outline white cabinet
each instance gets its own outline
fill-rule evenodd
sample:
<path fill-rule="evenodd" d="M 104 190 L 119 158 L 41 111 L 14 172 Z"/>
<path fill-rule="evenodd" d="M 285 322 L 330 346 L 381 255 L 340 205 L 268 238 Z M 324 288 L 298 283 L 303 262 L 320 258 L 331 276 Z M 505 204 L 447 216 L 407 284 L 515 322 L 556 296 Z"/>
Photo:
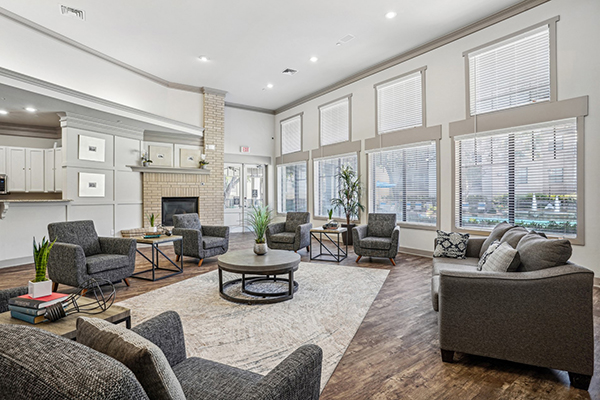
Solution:
<path fill-rule="evenodd" d="M 57 147 L 54 151 L 54 189 L 57 193 L 62 191 L 63 176 L 62 163 L 62 149 Z"/>
<path fill-rule="evenodd" d="M 0 147 L 0 174 L 6 174 L 7 172 L 6 153 L 6 148 L 4 147 Z"/>
<path fill-rule="evenodd" d="M 22 192 L 26 191 L 26 149 L 22 148 L 7 148 L 7 164 L 8 186 L 9 191 L 14 192 Z"/>
<path fill-rule="evenodd" d="M 62 150 L 58 148 L 56 149 L 48 149 L 44 150 L 44 159 L 45 163 L 44 174 L 44 184 L 45 192 L 62 192 Z"/>
<path fill-rule="evenodd" d="M 44 192 L 44 149 L 26 149 L 26 163 L 27 167 L 26 174 L 26 192 Z"/>

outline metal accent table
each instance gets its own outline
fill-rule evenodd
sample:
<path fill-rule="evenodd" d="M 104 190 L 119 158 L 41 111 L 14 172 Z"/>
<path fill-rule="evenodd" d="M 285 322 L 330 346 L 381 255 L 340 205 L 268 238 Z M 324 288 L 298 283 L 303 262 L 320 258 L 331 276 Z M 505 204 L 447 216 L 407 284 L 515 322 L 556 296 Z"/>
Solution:
<path fill-rule="evenodd" d="M 170 236 L 162 235 L 157 238 L 152 238 L 136 237 L 135 239 L 138 244 L 150 244 L 152 247 L 152 259 L 149 258 L 138 249 L 136 248 L 137 253 L 139 254 L 152 264 L 152 268 L 137 272 L 131 275 L 131 277 L 152 281 L 157 281 L 179 274 L 183 273 L 183 257 L 180 258 L 180 264 L 179 266 L 157 247 L 159 244 L 179 241 L 181 248 L 181 254 L 183 254 L 183 243 L 182 236 L 175 236 L 177 235 Z M 159 253 L 171 263 L 176 269 L 163 268 L 159 266 Z M 156 270 L 172 271 L 173 273 L 156 278 Z M 152 272 L 152 278 L 144 277 L 138 275 L 150 272 Z"/>
<path fill-rule="evenodd" d="M 219 293 L 222 298 L 235 303 L 256 304 L 267 304 L 285 301 L 293 298 L 293 294 L 298 290 L 298 283 L 294 281 L 294 273 L 298 268 L 301 256 L 293 252 L 281 250 L 270 250 L 264 255 L 256 255 L 251 248 L 246 250 L 232 251 L 218 257 Z M 288 290 L 280 292 L 257 292 L 249 289 L 253 284 L 270 281 L 276 282 L 281 281 L 288 283 Z M 226 288 L 241 283 L 242 293 L 263 298 L 248 298 L 234 297 L 225 293 Z M 242 278 L 223 282 L 223 271 L 240 274 Z M 288 278 L 277 278 L 277 275 L 283 275 L 288 274 Z M 260 275 L 257 277 L 249 277 L 245 275 Z"/>
<path fill-rule="evenodd" d="M 310 246 L 310 260 L 322 258 L 325 261 L 332 261 L 339 262 L 348 257 L 348 244 L 345 245 L 345 250 L 342 249 L 339 243 L 342 238 L 340 235 L 346 232 L 348 228 L 340 227 L 335 229 L 314 228 L 310 230 L 311 237 L 315 239 L 319 244 L 319 253 L 313 257 L 313 251 L 314 246 Z M 324 242 L 323 235 L 337 248 L 337 254 L 333 253 Z M 330 235 L 337 235 L 337 239 L 334 241 Z M 333 259 L 327 259 L 324 257 L 330 257 Z M 327 251 L 323 253 L 323 249 Z M 318 232 L 319 237 L 316 236 Z"/>

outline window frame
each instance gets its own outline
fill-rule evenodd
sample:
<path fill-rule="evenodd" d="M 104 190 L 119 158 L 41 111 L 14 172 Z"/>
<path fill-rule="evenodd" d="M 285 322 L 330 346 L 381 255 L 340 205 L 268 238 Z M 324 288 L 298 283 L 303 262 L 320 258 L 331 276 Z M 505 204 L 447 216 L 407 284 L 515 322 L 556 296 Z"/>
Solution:
<path fill-rule="evenodd" d="M 352 142 L 352 98 L 353 94 L 351 92 L 350 94 L 340 97 L 318 106 L 318 122 L 319 126 L 318 135 L 318 140 L 319 148 L 338 145 L 343 143 Z M 343 141 L 338 142 L 324 145 L 322 142 L 322 109 L 328 106 L 341 101 L 347 98 L 348 106 L 348 139 Z"/>
<path fill-rule="evenodd" d="M 311 184 L 313 189 L 312 192 L 312 220 L 328 220 L 328 216 L 322 216 L 317 214 L 317 192 L 318 191 L 314 190 L 317 183 L 318 177 L 315 176 L 318 170 L 315 164 L 320 161 L 325 160 L 346 157 L 352 156 L 356 156 L 357 160 L 357 166 L 356 171 L 358 175 L 360 175 L 361 167 L 361 162 L 360 151 L 351 151 L 353 152 L 324 156 L 320 157 L 311 159 L 312 163 L 312 167 L 311 176 L 312 181 Z M 362 212 L 360 212 L 357 220 L 351 220 L 351 223 L 360 221 Z M 364 199 L 365 195 L 363 186 L 362 198 Z M 337 221 L 346 224 L 345 219 L 342 221 Z M 335 216 L 333 218 L 341 218 Z"/>
<path fill-rule="evenodd" d="M 309 188 L 309 163 L 307 159 L 299 161 L 284 163 L 276 165 L 275 178 L 275 204 L 276 206 L 275 211 L 277 215 L 281 216 L 285 216 L 288 212 L 280 212 L 279 205 L 279 192 L 280 188 L 279 177 L 279 167 L 284 167 L 292 165 L 297 165 L 304 164 L 306 169 L 306 181 L 305 185 L 306 193 L 306 212 L 309 212 L 310 199 Z"/>
<path fill-rule="evenodd" d="M 293 154 L 302 152 L 304 147 L 303 146 L 303 139 L 304 139 L 303 135 L 304 127 L 303 122 L 304 124 L 303 118 L 304 112 L 301 112 L 286 118 L 279 121 L 279 129 L 280 127 L 279 134 L 280 154 L 281 156 Z M 287 153 L 283 153 L 283 123 L 284 123 L 295 118 L 300 118 L 300 150 L 293 152 Z"/>
<path fill-rule="evenodd" d="M 487 115 L 509 110 L 535 105 L 541 103 L 530 103 L 518 106 L 483 113 L 479 114 L 471 115 L 470 73 L 469 54 L 497 44 L 528 32 L 548 24 L 549 29 L 550 71 L 550 98 L 549 102 L 553 102 L 557 101 L 557 53 L 556 30 L 556 22 L 560 20 L 559 16 L 554 17 L 533 25 L 497 39 L 483 44 L 463 52 L 465 80 L 465 112 L 467 120 L 475 118 L 482 115 Z"/>

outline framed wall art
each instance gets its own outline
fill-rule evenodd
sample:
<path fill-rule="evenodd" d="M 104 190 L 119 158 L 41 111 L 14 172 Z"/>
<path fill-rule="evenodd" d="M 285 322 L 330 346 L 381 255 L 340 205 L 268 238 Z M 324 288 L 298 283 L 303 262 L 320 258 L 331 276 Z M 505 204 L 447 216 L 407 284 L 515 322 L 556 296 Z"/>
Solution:
<path fill-rule="evenodd" d="M 79 135 L 79 145 L 78 160 L 84 160 L 100 162 L 105 162 L 105 139 L 94 137 Z"/>
<path fill-rule="evenodd" d="M 79 172 L 79 197 L 105 197 L 105 174 L 86 173 Z"/>
<path fill-rule="evenodd" d="M 199 168 L 199 162 L 201 158 L 201 150 L 197 149 L 189 149 L 182 148 L 180 151 L 180 168 Z"/>
<path fill-rule="evenodd" d="M 172 167 L 172 158 L 173 151 L 172 147 L 165 146 L 161 146 L 149 145 L 149 152 L 150 160 L 152 160 L 152 166 L 165 166 Z"/>

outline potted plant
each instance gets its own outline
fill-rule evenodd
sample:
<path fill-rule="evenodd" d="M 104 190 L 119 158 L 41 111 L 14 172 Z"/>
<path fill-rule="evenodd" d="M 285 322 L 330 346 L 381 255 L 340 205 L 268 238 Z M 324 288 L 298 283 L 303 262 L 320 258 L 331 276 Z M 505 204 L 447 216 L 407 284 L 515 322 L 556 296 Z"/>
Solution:
<path fill-rule="evenodd" d="M 272 222 L 273 218 L 272 212 L 268 206 L 257 206 L 259 207 L 254 207 L 247 217 L 248 224 L 254 232 L 255 236 L 254 252 L 258 255 L 263 255 L 267 253 L 268 249 L 265 236 L 268 225 Z"/>
<path fill-rule="evenodd" d="M 153 161 L 149 159 L 147 153 L 143 152 L 141 157 L 142 163 L 144 167 L 147 167 L 148 165 L 149 164 L 153 162 Z"/>
<path fill-rule="evenodd" d="M 34 281 L 28 281 L 28 294 L 33 298 L 48 296 L 52 294 L 52 281 L 46 278 L 47 264 L 49 253 L 56 240 L 50 243 L 44 236 L 42 241 L 39 245 L 34 238 L 33 239 L 33 250 L 35 269 L 36 272 Z"/>
<path fill-rule="evenodd" d="M 152 228 L 152 232 L 157 232 L 157 228 L 155 225 L 155 218 L 156 218 L 154 213 L 147 215 L 147 216 L 150 223 L 150 227 Z"/>
<path fill-rule="evenodd" d="M 207 164 L 208 166 L 209 162 L 205 160 L 206 156 L 205 154 L 201 154 L 201 160 L 199 162 L 199 168 L 204 169 Z"/>
<path fill-rule="evenodd" d="M 335 208 L 340 209 L 346 218 L 346 224 L 342 224 L 342 227 L 346 227 L 347 231 L 343 237 L 343 244 L 352 245 L 352 228 L 356 225 L 350 223 L 352 218 L 357 219 L 360 211 L 364 211 L 364 207 L 360 202 L 362 194 L 362 186 L 360 182 L 360 176 L 358 176 L 351 166 L 342 166 L 336 176 L 339 182 L 338 197 L 332 199 L 331 203 Z"/>
<path fill-rule="evenodd" d="M 326 224 L 324 226 L 325 229 L 337 229 L 338 227 L 338 222 L 333 219 L 333 213 L 334 209 L 329 209 L 328 212 L 328 220 Z"/>

